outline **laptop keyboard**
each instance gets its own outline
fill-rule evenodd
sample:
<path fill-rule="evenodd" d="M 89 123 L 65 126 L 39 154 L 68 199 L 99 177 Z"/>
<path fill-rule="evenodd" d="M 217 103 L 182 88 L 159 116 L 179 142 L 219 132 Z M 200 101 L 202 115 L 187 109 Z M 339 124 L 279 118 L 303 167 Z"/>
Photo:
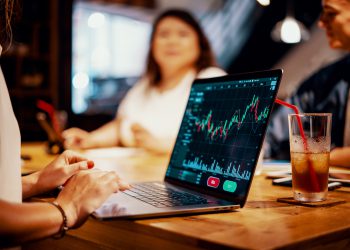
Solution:
<path fill-rule="evenodd" d="M 138 184 L 134 184 L 130 190 L 123 191 L 124 193 L 151 205 L 159 208 L 164 207 L 172 207 L 189 205 L 200 204 L 206 204 L 209 202 L 205 198 L 192 194 L 184 192 L 180 192 L 164 185 L 165 184 L 159 183 L 142 183 Z"/>

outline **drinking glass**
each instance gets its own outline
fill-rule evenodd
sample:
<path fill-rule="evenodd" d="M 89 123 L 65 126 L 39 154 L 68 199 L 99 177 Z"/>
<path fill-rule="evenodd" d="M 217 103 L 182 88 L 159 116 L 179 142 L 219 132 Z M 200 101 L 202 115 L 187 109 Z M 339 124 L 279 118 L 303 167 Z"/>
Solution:
<path fill-rule="evenodd" d="M 328 113 L 305 113 L 303 114 L 292 114 L 288 115 L 289 127 L 290 153 L 291 158 L 293 191 L 294 199 L 303 202 L 313 202 L 326 200 L 328 189 L 329 158 L 331 138 L 331 124 L 332 114 Z"/>

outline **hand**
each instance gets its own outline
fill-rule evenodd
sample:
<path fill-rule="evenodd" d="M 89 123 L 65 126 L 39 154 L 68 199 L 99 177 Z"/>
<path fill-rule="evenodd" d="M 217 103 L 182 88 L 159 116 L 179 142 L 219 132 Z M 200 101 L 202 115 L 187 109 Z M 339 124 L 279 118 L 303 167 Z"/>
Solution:
<path fill-rule="evenodd" d="M 68 149 L 77 149 L 84 148 L 85 145 L 88 140 L 89 136 L 89 132 L 86 131 L 78 128 L 71 128 L 62 132 L 62 135 L 64 139 L 64 147 Z"/>
<path fill-rule="evenodd" d="M 76 228 L 83 224 L 90 214 L 102 205 L 103 202 L 114 192 L 122 191 L 131 188 L 127 183 L 123 182 L 115 172 L 95 171 L 82 171 L 70 178 L 56 200 L 64 210 L 67 216 L 68 228 Z"/>
<path fill-rule="evenodd" d="M 134 134 L 135 146 L 140 147 L 153 152 L 154 153 L 163 154 L 167 154 L 171 152 L 174 144 L 174 138 L 157 138 L 154 136 L 148 131 L 140 125 L 135 123 L 131 126 L 131 130 Z"/>
<path fill-rule="evenodd" d="M 94 166 L 94 162 L 87 159 L 79 154 L 69 150 L 67 150 L 59 156 L 52 162 L 43 169 L 31 175 L 22 178 L 23 188 L 23 194 L 24 198 L 31 196 L 49 191 L 55 188 L 64 184 L 68 179 L 82 170 L 90 169 Z"/>
<path fill-rule="evenodd" d="M 150 132 L 140 125 L 136 123 L 131 126 L 131 130 L 134 136 L 135 144 L 138 148 L 139 147 L 149 150 L 153 151 L 151 150 L 154 148 L 155 140 L 154 136 L 152 136 Z"/>

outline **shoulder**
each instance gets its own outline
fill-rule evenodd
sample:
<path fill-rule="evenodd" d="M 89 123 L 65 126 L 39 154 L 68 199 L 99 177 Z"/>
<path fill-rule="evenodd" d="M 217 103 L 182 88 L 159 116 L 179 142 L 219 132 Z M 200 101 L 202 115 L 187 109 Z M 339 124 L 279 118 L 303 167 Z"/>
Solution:
<path fill-rule="evenodd" d="M 145 94 L 146 90 L 147 89 L 149 85 L 149 82 L 145 77 L 141 78 L 130 88 L 122 100 L 119 106 L 118 111 L 119 112 L 132 103 L 139 101 Z"/>
<path fill-rule="evenodd" d="M 130 95 L 138 93 L 143 93 L 149 86 L 149 82 L 147 78 L 146 77 L 142 77 L 131 87 L 127 94 L 128 95 Z"/>
<path fill-rule="evenodd" d="M 350 71 L 348 70 L 350 66 L 350 56 L 345 56 L 345 57 L 318 70 L 301 84 L 297 92 L 299 94 L 309 90 L 326 92 L 331 90 L 335 85 L 343 80 L 349 81 L 349 77 Z"/>
<path fill-rule="evenodd" d="M 198 73 L 197 78 L 205 78 L 216 77 L 223 76 L 227 74 L 223 69 L 216 67 L 210 67 L 203 69 Z"/>

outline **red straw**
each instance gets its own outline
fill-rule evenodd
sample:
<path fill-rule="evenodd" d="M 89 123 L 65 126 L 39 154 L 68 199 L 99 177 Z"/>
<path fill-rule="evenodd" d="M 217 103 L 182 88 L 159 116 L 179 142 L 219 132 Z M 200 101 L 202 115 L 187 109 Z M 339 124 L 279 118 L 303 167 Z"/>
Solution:
<path fill-rule="evenodd" d="M 308 156 L 308 164 L 310 172 L 310 176 L 312 184 L 316 191 L 320 191 L 320 187 L 317 178 L 316 173 L 313 166 L 312 161 L 311 161 Z M 303 142 L 304 146 L 304 150 L 307 152 L 309 151 L 308 146 L 308 144 L 305 135 L 301 121 L 300 116 L 297 116 L 296 116 L 300 132 Z M 299 111 L 297 107 L 296 106 L 289 103 L 283 101 L 279 99 L 276 99 L 274 102 L 289 108 L 293 110 L 297 115 L 299 114 Z"/>

